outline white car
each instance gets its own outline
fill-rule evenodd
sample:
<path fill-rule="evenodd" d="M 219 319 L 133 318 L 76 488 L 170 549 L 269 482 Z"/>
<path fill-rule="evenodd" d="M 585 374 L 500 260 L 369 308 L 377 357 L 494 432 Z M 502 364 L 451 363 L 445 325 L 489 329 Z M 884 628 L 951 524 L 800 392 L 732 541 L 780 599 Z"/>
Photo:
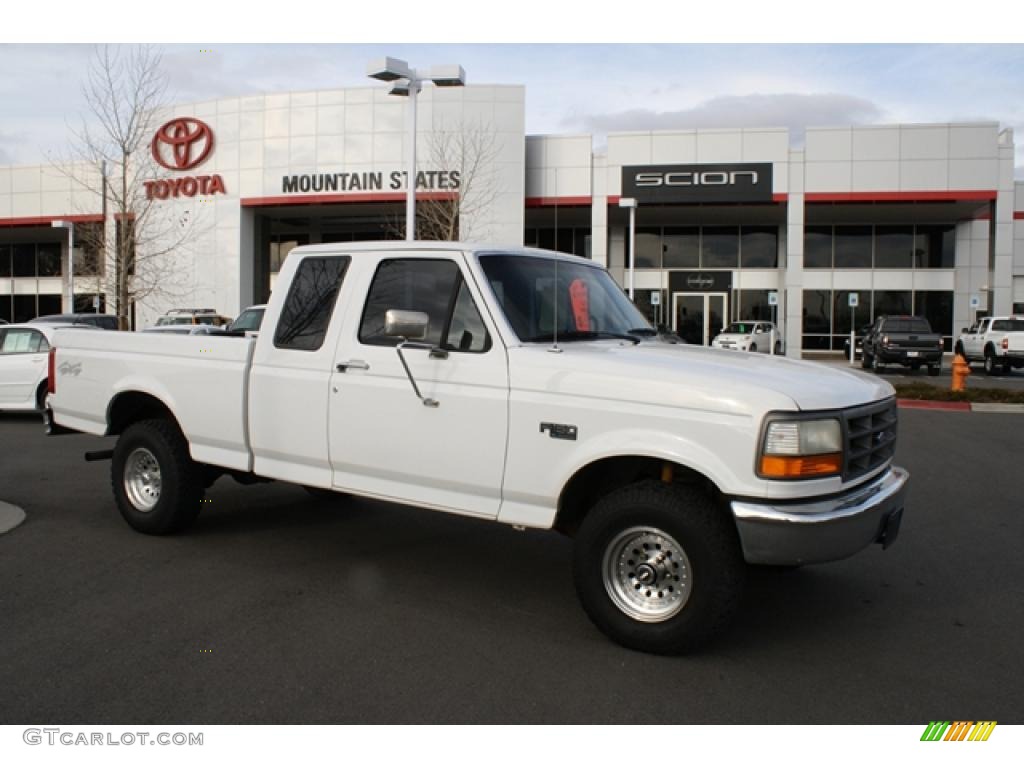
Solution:
<path fill-rule="evenodd" d="M 732 323 L 713 339 L 712 346 L 718 348 L 744 351 L 770 353 L 774 343 L 774 354 L 781 354 L 782 350 L 781 338 L 773 323 L 765 321 L 739 321 Z"/>
<path fill-rule="evenodd" d="M 54 333 L 60 328 L 80 328 L 95 329 L 91 326 L 76 326 L 72 324 L 32 323 L 6 324 L 0 326 L 0 410 L 21 411 L 42 411 L 47 388 L 47 356 Z"/>

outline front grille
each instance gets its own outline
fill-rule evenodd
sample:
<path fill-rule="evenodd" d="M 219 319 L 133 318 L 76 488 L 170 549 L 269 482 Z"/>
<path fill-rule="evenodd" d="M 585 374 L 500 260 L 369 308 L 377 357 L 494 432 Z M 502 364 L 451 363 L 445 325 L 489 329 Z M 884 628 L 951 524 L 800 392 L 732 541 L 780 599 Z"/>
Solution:
<path fill-rule="evenodd" d="M 842 416 L 845 441 L 843 480 L 847 481 L 859 478 L 891 460 L 894 456 L 898 424 L 896 399 L 891 399 L 865 406 L 844 410 Z"/>

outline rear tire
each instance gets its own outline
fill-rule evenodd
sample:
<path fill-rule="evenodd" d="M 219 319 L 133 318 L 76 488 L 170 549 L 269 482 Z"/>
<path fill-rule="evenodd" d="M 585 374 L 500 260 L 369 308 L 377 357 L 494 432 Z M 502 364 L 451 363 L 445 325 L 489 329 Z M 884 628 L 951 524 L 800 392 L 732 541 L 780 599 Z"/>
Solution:
<path fill-rule="evenodd" d="M 941 369 L 941 365 L 928 366 L 928 375 L 933 377 L 940 375 Z"/>
<path fill-rule="evenodd" d="M 757 351 L 757 347 L 756 343 L 752 343 L 749 348 L 748 351 L 752 353 L 756 353 Z"/>
<path fill-rule="evenodd" d="M 984 373 L 989 376 L 996 374 L 996 361 L 994 355 L 990 349 L 985 350 L 984 364 Z"/>
<path fill-rule="evenodd" d="M 862 369 L 867 370 L 873 368 L 873 360 L 872 356 L 863 351 L 861 359 L 861 365 Z"/>
<path fill-rule="evenodd" d="M 35 399 L 36 405 L 36 410 L 41 413 L 44 411 L 46 403 L 45 403 L 48 392 L 48 380 L 43 380 L 37 388 Z"/>
<path fill-rule="evenodd" d="M 575 585 L 583 608 L 596 626 L 611 639 L 628 648 L 659 654 L 679 654 L 695 650 L 726 629 L 740 602 L 746 569 L 735 527 L 727 513 L 708 495 L 655 481 L 645 481 L 616 490 L 601 499 L 583 521 L 575 540 L 573 565 Z"/>
<path fill-rule="evenodd" d="M 134 423 L 123 431 L 115 445 L 112 463 L 112 487 L 116 503 L 126 522 L 137 531 L 153 535 L 163 535 L 181 531 L 193 522 L 199 512 L 204 483 L 202 467 L 190 459 L 187 442 L 176 424 L 164 419 L 152 419 Z"/>
<path fill-rule="evenodd" d="M 774 353 L 777 357 L 778 356 L 782 354 L 782 349 L 781 344 L 782 343 L 777 341 L 774 346 Z"/>

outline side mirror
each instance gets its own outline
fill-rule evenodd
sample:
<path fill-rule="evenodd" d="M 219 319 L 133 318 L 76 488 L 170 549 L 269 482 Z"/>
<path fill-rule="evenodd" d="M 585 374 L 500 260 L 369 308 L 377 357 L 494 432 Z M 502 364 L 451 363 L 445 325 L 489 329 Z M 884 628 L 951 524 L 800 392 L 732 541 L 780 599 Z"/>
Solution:
<path fill-rule="evenodd" d="M 385 311 L 385 335 L 391 337 L 399 337 L 407 339 L 423 339 L 426 335 L 429 325 L 429 316 L 423 312 L 393 309 Z"/>

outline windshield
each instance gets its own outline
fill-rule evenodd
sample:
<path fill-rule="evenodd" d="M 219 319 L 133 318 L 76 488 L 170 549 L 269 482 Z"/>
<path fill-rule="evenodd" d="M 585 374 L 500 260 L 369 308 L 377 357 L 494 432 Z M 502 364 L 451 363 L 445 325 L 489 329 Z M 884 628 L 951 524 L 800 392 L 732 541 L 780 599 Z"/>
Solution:
<path fill-rule="evenodd" d="M 605 270 L 591 264 L 512 254 L 488 254 L 480 257 L 480 263 L 492 290 L 508 321 L 520 340 L 527 342 L 552 342 L 556 328 L 559 342 L 602 338 L 656 336 L 655 332 Z"/>
<path fill-rule="evenodd" d="M 258 331 L 262 321 L 264 313 L 264 309 L 247 309 L 230 326 L 231 331 Z"/>
<path fill-rule="evenodd" d="M 735 323 L 730 323 L 724 331 L 727 334 L 736 334 L 747 335 L 752 334 L 756 323 L 742 322 L 733 322 Z"/>

